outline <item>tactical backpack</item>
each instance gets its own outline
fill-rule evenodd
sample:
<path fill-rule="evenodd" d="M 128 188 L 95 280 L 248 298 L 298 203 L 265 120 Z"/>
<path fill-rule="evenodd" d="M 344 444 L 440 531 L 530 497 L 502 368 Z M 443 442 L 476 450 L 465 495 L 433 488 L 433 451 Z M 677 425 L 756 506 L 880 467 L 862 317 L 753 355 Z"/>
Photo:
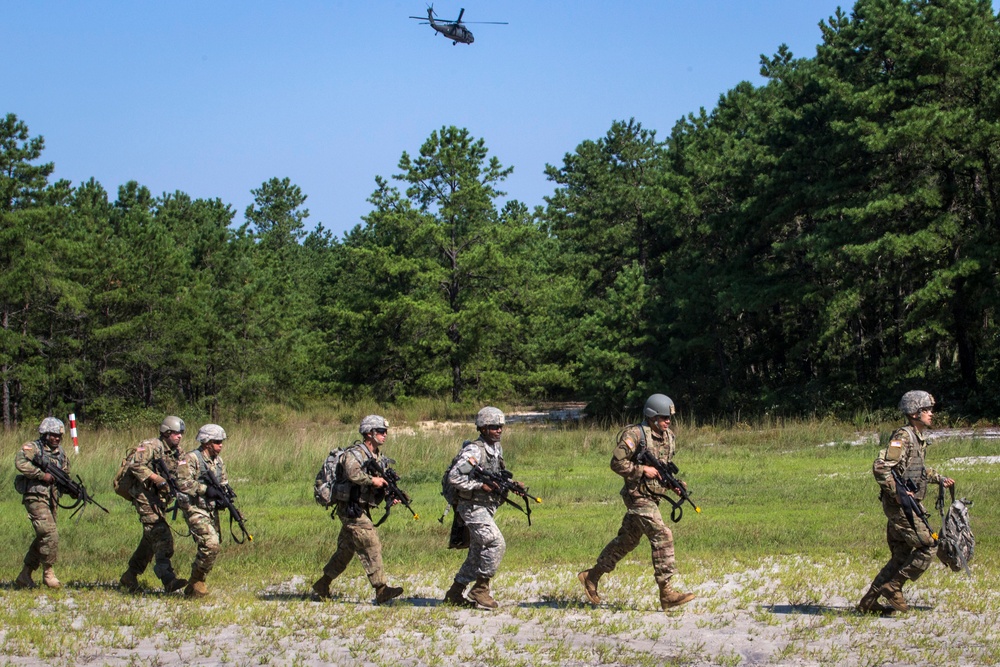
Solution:
<path fill-rule="evenodd" d="M 134 478 L 131 475 L 129 469 L 129 463 L 136 451 L 136 448 L 130 449 L 122 460 L 119 468 L 112 481 L 112 486 L 115 493 L 121 497 L 131 502 L 133 499 L 131 492 Z"/>
<path fill-rule="evenodd" d="M 125 499 L 131 501 L 133 500 L 133 492 L 136 491 L 135 487 L 138 482 L 131 474 L 129 469 L 129 465 L 133 460 L 140 447 L 144 448 L 155 447 L 157 443 L 157 439 L 151 439 L 140 442 L 137 446 L 130 449 L 122 460 L 119 468 L 112 481 L 112 486 L 115 493 Z"/>
<path fill-rule="evenodd" d="M 344 481 L 343 467 L 342 463 L 347 448 L 337 448 L 330 451 L 316 476 L 314 484 L 314 500 L 323 507 L 327 508 L 337 503 L 349 500 L 351 483 Z"/>
<path fill-rule="evenodd" d="M 973 502 L 965 498 L 956 501 L 954 487 L 950 487 L 952 502 L 946 514 L 944 514 L 944 486 L 940 487 L 937 508 L 942 515 L 942 527 L 937 547 L 937 555 L 941 562 L 952 570 L 957 572 L 964 569 L 967 574 L 971 576 L 969 564 L 974 555 L 975 539 L 969 520 L 968 508 Z"/>
<path fill-rule="evenodd" d="M 472 441 L 465 441 L 445 471 L 442 478 L 441 485 L 441 494 L 451 507 L 456 507 L 460 499 L 458 490 L 449 480 L 449 476 L 451 471 L 458 462 L 462 452 Z"/>

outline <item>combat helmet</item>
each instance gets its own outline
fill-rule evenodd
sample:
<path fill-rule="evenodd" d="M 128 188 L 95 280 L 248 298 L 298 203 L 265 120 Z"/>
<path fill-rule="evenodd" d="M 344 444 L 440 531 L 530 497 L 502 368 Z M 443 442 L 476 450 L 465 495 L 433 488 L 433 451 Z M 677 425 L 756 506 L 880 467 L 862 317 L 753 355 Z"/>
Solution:
<path fill-rule="evenodd" d="M 185 431 L 185 424 L 183 420 L 176 416 L 166 416 L 161 423 L 159 429 L 160 434 L 163 435 L 169 432 L 181 433 L 182 435 Z"/>
<path fill-rule="evenodd" d="M 226 433 L 221 426 L 214 424 L 206 424 L 200 428 L 196 437 L 197 442 L 203 445 L 208 442 L 213 441 L 224 441 L 227 437 Z"/>
<path fill-rule="evenodd" d="M 362 420 L 359 427 L 359 433 L 365 435 L 377 429 L 389 429 L 389 422 L 382 416 L 373 414 L 365 417 Z"/>
<path fill-rule="evenodd" d="M 53 434 L 56 435 L 64 435 L 65 431 L 64 423 L 60 419 L 53 417 L 46 417 L 41 422 L 38 428 L 39 435 Z"/>
<path fill-rule="evenodd" d="M 478 430 L 479 429 L 489 426 L 505 425 L 505 417 L 502 411 L 495 407 L 488 406 L 481 409 L 477 414 L 475 423 Z"/>
<path fill-rule="evenodd" d="M 646 419 L 651 419 L 657 416 L 663 416 L 672 417 L 675 413 L 675 406 L 673 401 L 667 396 L 663 394 L 653 394 L 646 400 L 643 412 Z"/>
<path fill-rule="evenodd" d="M 926 391 L 918 390 L 913 390 L 905 393 L 900 400 L 898 408 L 907 417 L 914 415 L 926 408 L 931 408 L 935 406 L 935 401 L 932 395 Z"/>

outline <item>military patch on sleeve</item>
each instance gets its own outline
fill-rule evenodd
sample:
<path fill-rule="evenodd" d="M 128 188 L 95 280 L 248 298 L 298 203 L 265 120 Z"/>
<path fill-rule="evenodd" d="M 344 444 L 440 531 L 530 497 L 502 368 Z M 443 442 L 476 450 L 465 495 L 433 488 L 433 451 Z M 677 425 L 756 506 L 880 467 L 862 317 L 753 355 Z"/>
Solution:
<path fill-rule="evenodd" d="M 136 448 L 136 452 L 140 452 L 145 451 L 145 447 L 141 446 L 139 446 Z"/>
<path fill-rule="evenodd" d="M 33 449 L 32 445 L 28 444 L 26 444 L 21 448 L 25 451 L 30 451 Z"/>
<path fill-rule="evenodd" d="M 477 464 L 477 459 L 474 457 L 469 457 L 468 461 L 472 466 L 476 466 Z"/>
<path fill-rule="evenodd" d="M 182 459 L 177 462 L 178 467 L 180 465 L 187 465 L 187 461 L 186 459 Z"/>
<path fill-rule="evenodd" d="M 885 454 L 885 460 L 890 461 L 897 461 L 901 459 L 904 443 L 900 440 L 891 440 Z"/>

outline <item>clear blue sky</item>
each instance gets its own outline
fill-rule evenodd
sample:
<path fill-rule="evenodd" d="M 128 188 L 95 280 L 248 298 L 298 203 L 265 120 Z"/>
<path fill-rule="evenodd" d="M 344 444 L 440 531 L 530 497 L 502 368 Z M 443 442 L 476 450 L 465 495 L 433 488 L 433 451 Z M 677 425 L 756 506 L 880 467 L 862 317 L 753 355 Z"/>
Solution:
<path fill-rule="evenodd" d="M 20 0 L 5 3 L 0 30 L 0 52 L 5 72 L 0 93 L 0 114 L 14 113 L 47 142 L 43 160 L 56 163 L 55 177 L 78 183 L 94 176 L 115 198 L 119 186 L 134 179 L 157 195 L 178 190 L 199 198 L 218 198 L 234 207 L 238 224 L 254 190 L 271 177 L 289 177 L 308 197 L 309 220 L 341 235 L 369 212 L 375 175 L 393 176 L 402 151 L 416 153 L 430 132 L 447 124 L 465 127 L 515 172 L 504 184 L 509 196 L 535 207 L 554 189 L 543 173 L 545 163 L 557 164 L 582 141 L 602 137 L 614 120 L 633 117 L 665 138 L 679 118 L 702 107 L 713 109 L 720 95 L 745 79 L 760 86 L 759 58 L 786 42 L 796 56 L 813 57 L 821 36 L 817 24 L 837 10 L 836 0 L 667 0 L 544 2 L 521 0 L 437 0 L 437 14 L 452 19 L 464 5 L 466 21 L 508 21 L 510 25 L 468 25 L 476 37 L 475 45 L 455 45 L 406 16 L 426 13 L 424 0 L 245 2 Z"/>

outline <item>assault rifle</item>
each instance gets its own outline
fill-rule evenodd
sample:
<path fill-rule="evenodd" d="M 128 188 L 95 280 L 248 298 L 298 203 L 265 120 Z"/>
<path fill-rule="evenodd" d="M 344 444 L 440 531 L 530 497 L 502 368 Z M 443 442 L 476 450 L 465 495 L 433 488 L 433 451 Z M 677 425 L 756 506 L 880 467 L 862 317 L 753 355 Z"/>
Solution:
<path fill-rule="evenodd" d="M 473 466 L 471 473 L 472 477 L 482 482 L 488 483 L 496 489 L 492 492 L 499 494 L 502 501 L 516 508 L 527 516 L 528 525 L 531 526 L 531 500 L 541 504 L 542 498 L 529 495 L 528 488 L 521 483 L 514 480 L 511 472 L 503 469 L 498 473 L 491 473 L 477 464 Z M 524 507 L 513 501 L 509 497 L 509 493 L 513 493 L 524 499 Z"/>
<path fill-rule="evenodd" d="M 384 465 L 374 458 L 369 458 L 364 465 L 364 470 L 373 477 L 380 477 L 385 480 L 385 515 L 373 526 L 377 527 L 383 524 L 388 518 L 391 511 L 391 507 L 397 503 L 401 503 L 411 512 L 414 520 L 419 520 L 419 515 L 412 509 L 410 496 L 398 486 L 399 475 L 391 466 L 396 462 L 392 459 L 384 458 Z"/>
<path fill-rule="evenodd" d="M 89 504 L 93 504 L 106 513 L 110 513 L 107 509 L 98 503 L 88 492 L 78 474 L 75 482 L 67 473 L 48 457 L 39 451 L 30 461 L 43 472 L 52 476 L 53 482 L 60 490 L 75 500 L 74 504 L 68 505 L 58 504 L 65 509 L 75 509 L 70 518 L 74 516 L 85 508 Z"/>
<path fill-rule="evenodd" d="M 653 467 L 657 472 L 660 479 L 666 487 L 673 489 L 680 499 L 676 500 L 668 496 L 650 491 L 653 495 L 670 503 L 672 507 L 670 517 L 673 522 L 679 522 L 683 515 L 683 502 L 689 503 L 697 513 L 701 513 L 701 509 L 692 500 L 685 484 L 676 476 L 679 472 L 678 467 L 671 461 L 665 463 L 654 456 L 652 452 L 646 447 L 641 447 L 636 457 L 636 462 L 642 465 Z"/>
<path fill-rule="evenodd" d="M 228 511 L 230 515 L 230 531 L 234 541 L 238 544 L 242 544 L 247 540 L 253 541 L 253 537 L 246 528 L 245 518 L 233 502 L 238 497 L 230 485 L 221 484 L 215 474 L 211 469 L 206 468 L 201 480 L 206 484 L 207 489 L 205 497 Z M 238 524 L 245 539 L 238 539 L 233 529 L 234 521 Z"/>
<path fill-rule="evenodd" d="M 149 461 L 149 466 L 152 471 L 164 479 L 168 485 L 170 494 L 174 500 L 173 506 L 163 508 L 164 513 L 173 509 L 172 520 L 176 520 L 179 507 L 176 501 L 178 495 L 182 493 L 173 475 L 169 472 L 168 468 L 162 458 L 154 458 Z"/>
<path fill-rule="evenodd" d="M 904 477 L 895 465 L 891 470 L 895 485 L 897 499 L 911 527 L 917 532 L 914 516 L 919 516 L 933 540 L 938 540 L 938 534 L 933 531 L 919 502 L 912 494 L 918 490 L 913 481 Z"/>

